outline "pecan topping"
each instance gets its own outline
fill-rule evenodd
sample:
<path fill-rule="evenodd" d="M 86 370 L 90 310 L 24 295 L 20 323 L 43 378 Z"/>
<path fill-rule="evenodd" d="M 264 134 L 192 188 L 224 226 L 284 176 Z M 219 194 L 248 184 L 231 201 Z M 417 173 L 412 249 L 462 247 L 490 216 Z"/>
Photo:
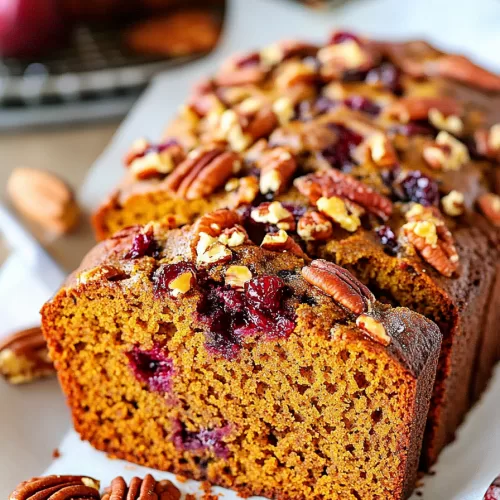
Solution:
<path fill-rule="evenodd" d="M 396 166 L 399 160 L 395 149 L 390 139 L 384 133 L 375 133 L 366 139 L 365 144 L 370 153 L 372 161 L 378 166 L 384 168 L 388 168 Z"/>
<path fill-rule="evenodd" d="M 196 236 L 203 232 L 213 237 L 217 237 L 221 235 L 224 230 L 239 226 L 242 222 L 241 217 L 234 211 L 226 209 L 220 209 L 202 216 L 197 220 L 193 226 L 193 232 Z"/>
<path fill-rule="evenodd" d="M 333 230 L 330 220 L 319 212 L 315 211 L 308 211 L 299 220 L 297 226 L 297 234 L 305 241 L 326 241 L 331 237 Z"/>
<path fill-rule="evenodd" d="M 248 54 L 241 54 L 233 56 L 224 63 L 214 79 L 216 85 L 223 87 L 230 86 L 240 86 L 248 84 L 257 84 L 263 81 L 269 72 L 269 68 L 261 64 L 260 55 L 256 52 Z"/>
<path fill-rule="evenodd" d="M 428 119 L 430 110 L 438 110 L 444 117 L 453 116 L 461 116 L 463 113 L 463 108 L 456 100 L 450 97 L 425 97 L 414 96 L 402 98 L 390 105 L 385 111 L 388 115 L 395 118 L 402 123 L 407 123 L 411 121 Z"/>
<path fill-rule="evenodd" d="M 307 256 L 303 251 L 299 244 L 283 230 L 281 229 L 276 233 L 270 233 L 266 234 L 261 244 L 261 247 L 268 250 L 282 252 L 288 252 L 298 256 L 304 259 L 309 260 Z"/>
<path fill-rule="evenodd" d="M 478 204 L 481 210 L 491 223 L 497 227 L 500 227 L 500 196 L 493 193 L 485 193 L 478 198 Z"/>
<path fill-rule="evenodd" d="M 242 205 L 251 204 L 255 199 L 259 192 L 259 184 L 257 178 L 253 176 L 247 176 L 240 178 L 232 178 L 226 183 L 225 190 L 231 194 L 229 205 L 232 208 L 236 208 Z"/>
<path fill-rule="evenodd" d="M 317 207 L 321 212 L 340 225 L 344 229 L 350 232 L 355 232 L 361 224 L 359 216 L 356 210 L 358 207 L 347 200 L 335 196 L 328 198 L 322 197 L 317 200 Z"/>
<path fill-rule="evenodd" d="M 256 165 L 260 168 L 261 173 L 260 180 L 260 192 L 263 194 L 271 193 L 278 194 L 284 191 L 287 186 L 297 167 L 297 163 L 289 151 L 284 148 L 277 147 L 263 153 Z"/>
<path fill-rule="evenodd" d="M 317 287 L 330 296 L 353 313 L 359 315 L 367 312 L 371 310 L 375 302 L 375 298 L 369 289 L 355 278 L 353 275 L 343 268 L 333 263 L 318 259 L 302 269 L 302 275 L 306 281 Z"/>
<path fill-rule="evenodd" d="M 456 115 L 452 115 L 446 116 L 438 109 L 433 108 L 429 110 L 428 117 L 430 123 L 435 127 L 440 130 L 444 130 L 451 133 L 458 135 L 462 133 L 464 125 L 462 119 Z"/>
<path fill-rule="evenodd" d="M 303 122 L 293 121 L 286 126 L 278 128 L 270 135 L 269 142 L 269 146 L 283 146 L 293 154 L 297 154 L 308 151 L 319 151 L 323 150 L 337 142 L 337 134 L 326 124 L 311 122 L 301 123 Z"/>
<path fill-rule="evenodd" d="M 262 203 L 251 211 L 251 217 L 254 221 L 259 223 L 276 225 L 279 229 L 288 230 L 295 230 L 295 220 L 293 214 L 288 210 L 279 202 L 275 201 L 276 202 L 266 202 Z"/>
<path fill-rule="evenodd" d="M 202 147 L 190 153 L 185 161 L 183 161 L 165 181 L 165 187 L 174 193 L 179 197 L 189 200 L 197 199 L 205 197 L 211 194 L 218 188 L 224 185 L 228 179 L 239 166 L 239 158 L 237 154 L 217 147 Z"/>
<path fill-rule="evenodd" d="M 494 125 L 489 129 L 481 129 L 476 131 L 474 135 L 475 142 L 478 153 L 495 161 L 500 162 L 500 123 Z"/>
<path fill-rule="evenodd" d="M 444 276 L 449 277 L 458 269 L 459 257 L 455 247 L 452 235 L 446 226 L 440 215 L 438 210 L 434 207 L 424 207 L 420 204 L 416 204 L 406 213 L 406 218 L 409 222 L 402 226 L 402 232 L 423 258 L 428 263 Z"/>
<path fill-rule="evenodd" d="M 23 482 L 9 495 L 9 500 L 47 499 L 56 498 L 60 500 L 70 500 L 91 499 L 100 500 L 99 487 L 99 482 L 90 477 L 82 476 L 66 476 L 53 475 L 44 477 L 34 478 Z"/>
<path fill-rule="evenodd" d="M 431 168 L 444 171 L 455 170 L 460 170 L 470 159 L 467 147 L 447 132 L 443 130 L 438 135 L 435 142 L 429 144 L 424 147 L 422 154 L 426 162 Z"/>
<path fill-rule="evenodd" d="M 452 217 L 456 217 L 464 213 L 464 203 L 465 199 L 463 194 L 460 191 L 452 190 L 440 200 L 445 214 Z"/>
<path fill-rule="evenodd" d="M 132 478 L 128 487 L 126 482 L 122 477 L 118 477 L 113 480 L 110 485 L 105 491 L 102 500 L 179 500 L 181 496 L 180 491 L 176 488 L 174 484 L 167 480 L 157 481 L 149 474 L 142 479 L 136 477 Z"/>
<path fill-rule="evenodd" d="M 29 382 L 37 379 L 55 374 L 55 370 L 49 357 L 46 342 L 39 327 L 35 327 L 18 332 L 6 338 L 0 343 L 0 374 L 4 376 L 10 383 L 17 384 Z"/>
<path fill-rule="evenodd" d="M 273 66 L 288 58 L 299 57 L 315 56 L 318 50 L 318 46 L 314 45 L 298 40 L 283 40 L 268 46 L 261 50 L 260 57 L 263 63 L 269 66 Z"/>
<path fill-rule="evenodd" d="M 392 202 L 384 196 L 378 193 L 367 185 L 351 176 L 334 169 L 307 175 L 296 179 L 294 184 L 301 193 L 309 198 L 312 203 L 316 204 L 321 197 L 330 198 L 334 196 L 349 200 L 380 217 L 385 220 L 392 214 Z"/>
<path fill-rule="evenodd" d="M 225 284 L 230 286 L 236 289 L 243 290 L 244 285 L 247 281 L 251 280 L 253 276 L 252 273 L 248 267 L 244 266 L 233 265 L 227 268 L 225 275 Z"/>
<path fill-rule="evenodd" d="M 368 336 L 373 340 L 385 346 L 389 345 L 391 341 L 391 337 L 388 334 L 385 327 L 382 322 L 372 316 L 365 314 L 361 314 L 356 320 L 356 325 Z"/>
<path fill-rule="evenodd" d="M 275 82 L 278 90 L 283 91 L 295 85 L 302 83 L 312 83 L 318 78 L 317 69 L 314 64 L 308 64 L 307 61 L 290 60 L 281 64 L 275 71 Z"/>

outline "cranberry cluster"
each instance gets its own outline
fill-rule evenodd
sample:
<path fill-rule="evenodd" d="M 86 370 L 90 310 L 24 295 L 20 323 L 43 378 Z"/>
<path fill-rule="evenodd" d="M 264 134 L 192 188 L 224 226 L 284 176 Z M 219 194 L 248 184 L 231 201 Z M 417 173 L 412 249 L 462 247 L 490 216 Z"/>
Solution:
<path fill-rule="evenodd" d="M 168 357 L 166 351 L 156 344 L 151 350 L 145 351 L 135 346 L 131 351 L 126 354 L 129 361 L 129 365 L 136 378 L 141 382 L 146 383 L 151 391 L 156 392 L 168 392 L 171 387 L 171 380 L 173 373 L 173 363 Z"/>
<path fill-rule="evenodd" d="M 141 232 L 135 235 L 131 247 L 124 257 L 127 259 L 135 259 L 140 258 L 146 256 L 153 256 L 159 252 L 160 250 L 159 246 L 154 237 L 154 233 L 151 228 L 145 232 Z"/>
<path fill-rule="evenodd" d="M 229 427 L 227 426 L 210 430 L 204 429 L 197 432 L 191 432 L 187 430 L 185 425 L 178 420 L 174 425 L 175 431 L 172 437 L 173 442 L 175 447 L 180 450 L 191 451 L 199 451 L 208 450 L 213 451 L 216 456 L 226 459 L 229 457 L 229 450 L 222 439 L 229 433 Z"/>
<path fill-rule="evenodd" d="M 275 276 L 261 276 L 248 281 L 242 291 L 210 281 L 204 285 L 206 292 L 203 300 L 198 309 L 198 320 L 207 328 L 207 348 L 211 351 L 229 359 L 233 358 L 240 350 L 243 338 L 250 335 L 263 334 L 267 339 L 285 338 L 295 329 L 295 314 L 293 310 L 286 307 L 284 303 L 290 290 L 281 279 Z"/>
<path fill-rule="evenodd" d="M 342 125 L 333 123 L 328 126 L 333 129 L 337 134 L 338 138 L 337 142 L 323 150 L 321 154 L 325 160 L 329 162 L 332 167 L 342 170 L 349 170 L 355 162 L 352 157 L 352 153 L 356 147 L 360 145 L 363 140 L 362 136 L 345 127 Z"/>
<path fill-rule="evenodd" d="M 153 284 L 154 294 L 157 298 L 171 292 L 169 288 L 169 284 L 185 272 L 191 272 L 196 277 L 196 270 L 194 265 L 190 262 L 183 261 L 177 263 L 160 265 L 153 276 Z"/>

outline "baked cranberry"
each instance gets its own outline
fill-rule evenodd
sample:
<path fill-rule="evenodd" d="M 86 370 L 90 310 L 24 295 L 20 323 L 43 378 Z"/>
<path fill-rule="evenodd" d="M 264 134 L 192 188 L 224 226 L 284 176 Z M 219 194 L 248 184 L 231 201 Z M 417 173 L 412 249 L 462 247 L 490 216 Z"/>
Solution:
<path fill-rule="evenodd" d="M 171 387 L 171 380 L 173 372 L 173 363 L 167 356 L 165 350 L 156 345 L 150 351 L 144 351 L 135 346 L 130 352 L 126 354 L 129 361 L 129 365 L 137 379 L 142 382 L 147 384 L 150 390 L 156 392 L 168 392 Z"/>
<path fill-rule="evenodd" d="M 376 231 L 381 243 L 384 247 L 384 251 L 391 255 L 396 255 L 399 248 L 396 236 L 392 229 L 388 226 L 383 225 L 377 228 Z"/>
<path fill-rule="evenodd" d="M 284 284 L 282 280 L 276 276 L 266 276 L 262 277 L 254 278 L 245 283 L 245 296 L 249 304 L 254 308 L 261 311 L 277 312 L 283 295 Z"/>
<path fill-rule="evenodd" d="M 363 96 L 353 96 L 344 100 L 344 104 L 351 109 L 356 111 L 360 111 L 368 114 L 373 116 L 377 116 L 380 112 L 380 107 L 369 99 Z"/>
<path fill-rule="evenodd" d="M 169 284 L 175 279 L 185 272 L 191 272 L 195 278 L 196 272 L 194 265 L 191 262 L 177 262 L 179 263 L 161 265 L 155 272 L 153 276 L 153 284 L 154 294 L 156 297 L 160 297 L 167 293 L 170 293 Z"/>
<path fill-rule="evenodd" d="M 411 201 L 419 203 L 425 206 L 438 205 L 439 201 L 439 192 L 437 182 L 418 171 L 409 171 L 398 181 L 403 193 L 403 198 L 407 201 Z"/>
<path fill-rule="evenodd" d="M 346 31 L 337 31 L 330 37 L 329 44 L 337 44 L 352 40 L 353 41 L 357 42 L 359 45 L 360 41 L 357 36 L 350 32 Z"/>
<path fill-rule="evenodd" d="M 224 443 L 223 438 L 228 435 L 230 430 L 229 426 L 210 430 L 204 429 L 197 432 L 188 431 L 183 423 L 177 421 L 175 425 L 177 429 L 171 437 L 175 447 L 180 450 L 193 451 L 201 451 L 208 450 L 213 451 L 215 455 L 221 458 L 229 459 L 229 450 L 226 444 Z"/>
<path fill-rule="evenodd" d="M 483 498 L 483 500 L 500 500 L 500 476 L 498 476 L 492 483 L 486 492 Z"/>
<path fill-rule="evenodd" d="M 135 259 L 140 258 L 146 256 L 151 256 L 159 250 L 159 248 L 154 236 L 153 230 L 151 228 L 145 232 L 141 232 L 135 235 L 130 249 L 125 255 L 125 259 Z"/>
<path fill-rule="evenodd" d="M 352 166 L 354 162 L 351 155 L 353 150 L 362 142 L 363 138 L 358 134 L 339 124 L 330 124 L 329 127 L 336 131 L 338 138 L 336 143 L 328 147 L 321 152 L 321 154 L 326 161 L 334 168 L 341 169 Z"/>
<path fill-rule="evenodd" d="M 391 91 L 395 94 L 399 95 L 402 93 L 401 72 L 397 67 L 390 63 L 384 63 L 379 66 L 370 70 L 367 74 L 365 81 L 370 84 L 380 85 Z"/>

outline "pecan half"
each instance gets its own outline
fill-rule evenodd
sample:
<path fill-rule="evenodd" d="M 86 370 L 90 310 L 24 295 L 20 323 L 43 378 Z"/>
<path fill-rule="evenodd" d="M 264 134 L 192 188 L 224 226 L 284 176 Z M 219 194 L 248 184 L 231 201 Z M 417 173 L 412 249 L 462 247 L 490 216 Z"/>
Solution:
<path fill-rule="evenodd" d="M 239 158 L 237 154 L 233 152 L 227 151 L 221 148 L 208 146 L 197 149 L 191 152 L 185 161 L 181 163 L 165 181 L 165 187 L 179 197 L 189 200 L 197 199 L 205 197 L 211 194 L 217 189 L 223 185 L 239 166 Z"/>
<path fill-rule="evenodd" d="M 392 214 L 392 202 L 384 196 L 378 193 L 367 185 L 351 176 L 334 169 L 310 174 L 296 179 L 294 183 L 298 190 L 304 195 L 308 197 L 312 204 L 316 204 L 321 197 L 330 198 L 335 196 L 349 200 L 359 205 L 368 211 L 373 213 L 383 219 L 387 219 Z"/>
<path fill-rule="evenodd" d="M 332 225 L 329 219 L 319 212 L 315 211 L 308 211 L 299 220 L 297 226 L 297 234 L 305 241 L 326 241 L 332 236 L 333 230 Z"/>
<path fill-rule="evenodd" d="M 288 252 L 298 256 L 304 259 L 309 260 L 309 259 L 300 246 L 292 237 L 288 235 L 286 231 L 281 229 L 276 233 L 270 233 L 266 234 L 261 244 L 261 247 L 268 250 L 280 252 Z"/>
<path fill-rule="evenodd" d="M 290 180 L 297 168 L 297 164 L 295 159 L 289 151 L 281 147 L 276 147 L 263 153 L 257 163 L 261 173 L 260 178 L 260 192 L 263 194 L 271 193 L 278 194 L 284 191 L 287 187 Z"/>
<path fill-rule="evenodd" d="M 102 496 L 102 500 L 179 500 L 181 496 L 180 492 L 173 483 L 167 480 L 157 481 L 149 474 L 142 479 L 136 477 L 132 478 L 128 486 L 125 480 L 121 477 L 115 478 Z"/>
<path fill-rule="evenodd" d="M 306 281 L 317 287 L 330 296 L 336 301 L 353 313 L 359 315 L 367 312 L 371 310 L 375 302 L 375 298 L 369 289 L 355 278 L 353 275 L 343 268 L 333 263 L 318 259 L 302 269 L 302 275 Z"/>
<path fill-rule="evenodd" d="M 386 108 L 385 113 L 389 116 L 394 118 L 403 123 L 416 120 L 427 120 L 431 110 L 436 110 L 446 117 L 450 116 L 461 116 L 463 113 L 463 108 L 461 104 L 453 98 L 444 96 L 440 97 L 429 97 L 411 96 L 402 98 L 392 104 Z"/>
<path fill-rule="evenodd" d="M 43 477 L 36 477 L 20 483 L 14 491 L 9 495 L 9 500 L 47 499 L 54 498 L 64 500 L 68 499 L 81 500 L 85 499 L 100 500 L 99 487 L 99 482 L 92 478 L 84 476 L 74 476 L 66 475 L 64 476 L 54 475 Z"/>
<path fill-rule="evenodd" d="M 497 227 L 500 227 L 500 196 L 496 194 L 492 193 L 485 193 L 478 198 L 478 204 L 481 210 L 491 223 Z"/>
<path fill-rule="evenodd" d="M 30 382 L 43 377 L 54 375 L 55 371 L 54 367 L 49 357 L 47 346 L 40 327 L 36 327 L 24 330 L 7 337 L 0 344 L 0 374 L 6 378 L 10 383 L 17 384 Z"/>
<path fill-rule="evenodd" d="M 217 237 L 222 234 L 223 230 L 232 228 L 241 225 L 242 221 L 240 215 L 234 211 L 226 209 L 220 209 L 202 216 L 197 220 L 193 226 L 193 232 L 196 236 L 203 232 L 213 237 Z"/>

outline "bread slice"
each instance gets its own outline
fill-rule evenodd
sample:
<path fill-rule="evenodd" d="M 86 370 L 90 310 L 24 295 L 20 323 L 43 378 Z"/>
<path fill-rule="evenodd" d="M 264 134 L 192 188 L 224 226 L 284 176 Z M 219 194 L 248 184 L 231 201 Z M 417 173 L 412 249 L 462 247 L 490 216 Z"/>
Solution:
<path fill-rule="evenodd" d="M 235 212 L 219 211 L 202 218 L 195 226 L 171 230 L 159 223 L 129 229 L 98 245 L 84 260 L 81 267 L 42 310 L 43 329 L 78 432 L 95 447 L 116 457 L 234 489 L 243 495 L 260 495 L 277 499 L 362 498 L 405 499 L 413 489 L 441 340 L 437 326 L 417 313 L 377 303 L 369 290 L 342 268 L 321 260 L 311 261 L 292 252 L 270 251 L 254 245 L 248 238 Z"/>

